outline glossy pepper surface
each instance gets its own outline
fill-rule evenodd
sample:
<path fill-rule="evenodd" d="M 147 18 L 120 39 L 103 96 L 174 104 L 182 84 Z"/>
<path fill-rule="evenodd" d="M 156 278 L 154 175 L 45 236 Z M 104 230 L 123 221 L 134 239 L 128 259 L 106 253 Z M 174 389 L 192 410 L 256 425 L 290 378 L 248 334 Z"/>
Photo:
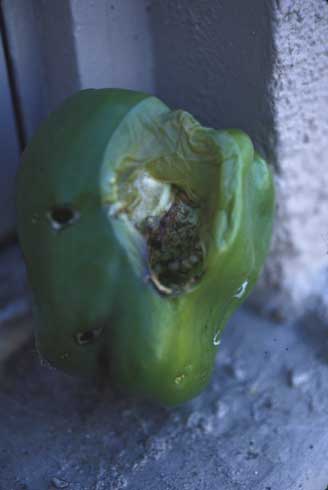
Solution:
<path fill-rule="evenodd" d="M 255 151 L 249 137 L 239 130 L 216 130 L 203 127 L 187 112 L 171 110 L 157 98 L 141 93 L 118 89 L 83 90 L 68 99 L 43 124 L 24 153 L 17 189 L 18 231 L 36 304 L 36 341 L 41 354 L 52 364 L 70 373 L 93 376 L 104 371 L 112 384 L 131 394 L 149 397 L 168 405 L 183 402 L 198 394 L 208 383 L 212 370 L 221 332 L 228 318 L 247 296 L 255 283 L 268 250 L 273 219 L 274 199 L 272 176 L 267 164 Z"/>

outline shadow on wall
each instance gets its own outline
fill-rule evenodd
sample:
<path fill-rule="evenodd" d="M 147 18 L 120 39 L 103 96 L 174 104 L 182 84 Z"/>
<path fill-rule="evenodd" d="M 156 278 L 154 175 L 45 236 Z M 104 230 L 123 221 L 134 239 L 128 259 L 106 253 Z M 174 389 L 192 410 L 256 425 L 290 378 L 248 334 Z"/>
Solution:
<path fill-rule="evenodd" d="M 275 138 L 273 108 L 270 87 L 274 57 L 272 35 L 273 13 L 272 0 L 235 1 L 191 0 L 169 0 L 165 2 L 153 2 L 148 7 L 154 47 L 156 93 L 173 108 L 182 108 L 189 111 L 204 124 L 219 128 L 237 127 L 242 129 L 250 135 L 258 149 L 271 161 L 275 161 Z"/>
<path fill-rule="evenodd" d="M 24 145 L 28 142 L 42 120 L 61 103 L 64 98 L 70 95 L 79 88 L 79 77 L 77 60 L 75 54 L 75 34 L 69 2 L 52 2 L 41 0 L 33 0 L 33 2 L 23 2 L 19 0 L 3 0 L 1 7 L 4 19 L 7 46 L 10 54 L 10 68 L 14 76 L 14 83 L 12 89 L 19 103 L 16 108 L 18 120 L 23 135 Z"/>

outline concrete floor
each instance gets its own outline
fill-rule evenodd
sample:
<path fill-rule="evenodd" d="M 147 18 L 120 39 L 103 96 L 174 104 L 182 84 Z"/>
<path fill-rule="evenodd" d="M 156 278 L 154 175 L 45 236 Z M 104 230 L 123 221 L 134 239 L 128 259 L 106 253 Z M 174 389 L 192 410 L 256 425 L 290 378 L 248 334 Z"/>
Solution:
<path fill-rule="evenodd" d="M 109 391 L 101 393 L 85 381 L 78 381 L 42 365 L 32 346 L 12 360 L 2 383 L 0 394 L 0 490 L 44 490 L 62 488 L 73 490 L 275 490 L 326 490 L 328 483 L 328 328 L 317 319 L 307 318 L 295 325 L 274 325 L 245 310 L 241 310 L 232 319 L 222 338 L 217 366 L 211 384 L 201 396 L 186 405 L 173 409 L 162 408 L 115 395 Z"/>

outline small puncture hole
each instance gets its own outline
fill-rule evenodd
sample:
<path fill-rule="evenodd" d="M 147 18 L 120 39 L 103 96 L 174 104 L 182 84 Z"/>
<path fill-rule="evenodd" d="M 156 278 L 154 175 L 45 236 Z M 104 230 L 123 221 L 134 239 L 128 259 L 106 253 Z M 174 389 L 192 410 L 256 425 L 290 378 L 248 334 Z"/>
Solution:
<path fill-rule="evenodd" d="M 57 206 L 50 211 L 49 216 L 52 226 L 56 229 L 60 229 L 64 227 L 73 223 L 78 217 L 78 213 L 68 206 Z"/>
<path fill-rule="evenodd" d="M 67 207 L 58 207 L 54 209 L 53 209 L 51 213 L 52 220 L 59 224 L 60 225 L 64 225 L 70 222 L 74 217 L 74 215 L 73 210 Z"/>
<path fill-rule="evenodd" d="M 77 344 L 82 345 L 89 344 L 95 341 L 101 335 L 103 331 L 103 327 L 100 327 L 95 329 L 83 332 L 80 332 L 75 335 L 75 339 L 77 343 Z"/>

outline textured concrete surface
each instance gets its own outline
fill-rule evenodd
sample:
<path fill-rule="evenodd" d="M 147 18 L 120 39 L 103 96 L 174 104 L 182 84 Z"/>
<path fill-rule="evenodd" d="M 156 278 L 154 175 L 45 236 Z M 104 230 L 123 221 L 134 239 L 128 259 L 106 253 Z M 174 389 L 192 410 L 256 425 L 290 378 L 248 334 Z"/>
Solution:
<path fill-rule="evenodd" d="M 282 0 L 276 2 L 274 39 L 276 52 L 272 86 L 272 94 L 275 107 L 275 123 L 277 134 L 276 152 L 277 156 L 277 213 L 275 237 L 272 253 L 266 271 L 264 282 L 258 290 L 257 301 L 265 304 L 266 308 L 287 316 L 299 315 L 308 308 L 318 308 L 324 317 L 328 319 L 328 221 L 327 216 L 328 196 L 328 4 L 325 0 Z"/>
<path fill-rule="evenodd" d="M 44 490 L 62 488 L 73 490 L 275 490 L 326 490 L 328 483 L 328 348 L 326 326 L 314 319 L 293 325 L 276 325 L 264 321 L 244 310 L 234 316 L 223 336 L 216 369 L 211 384 L 205 392 L 192 402 L 174 409 L 156 407 L 149 403 L 126 399 L 107 391 L 102 393 L 86 382 L 78 382 L 41 364 L 33 348 L 12 360 L 0 391 L 0 490 Z"/>

